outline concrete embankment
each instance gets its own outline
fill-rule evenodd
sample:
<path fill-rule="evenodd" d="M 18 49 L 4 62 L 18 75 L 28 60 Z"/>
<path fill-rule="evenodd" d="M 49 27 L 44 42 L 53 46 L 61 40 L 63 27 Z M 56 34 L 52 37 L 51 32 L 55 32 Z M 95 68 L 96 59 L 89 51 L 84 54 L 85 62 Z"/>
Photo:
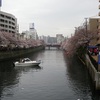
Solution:
<path fill-rule="evenodd" d="M 39 46 L 37 47 L 25 49 L 16 50 L 2 51 L 0 53 L 0 61 L 11 59 L 18 57 L 20 57 L 30 53 L 35 52 L 41 50 L 45 49 L 44 48 L 44 46 Z"/>
<path fill-rule="evenodd" d="M 95 88 L 95 90 L 100 90 L 100 71 L 99 73 L 96 67 L 98 65 L 93 61 L 92 60 L 94 59 L 91 60 L 90 56 L 87 54 L 85 56 L 85 62 L 84 62 L 87 67 L 88 70 L 94 84 Z M 94 63 L 94 64 L 93 65 L 93 63 Z M 95 65 L 96 65 L 96 66 L 95 67 Z"/>

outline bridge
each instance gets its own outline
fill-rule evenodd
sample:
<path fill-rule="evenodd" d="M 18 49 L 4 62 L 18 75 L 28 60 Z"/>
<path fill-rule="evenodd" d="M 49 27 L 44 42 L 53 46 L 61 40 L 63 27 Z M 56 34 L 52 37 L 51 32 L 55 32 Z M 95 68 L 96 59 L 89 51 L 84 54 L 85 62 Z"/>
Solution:
<path fill-rule="evenodd" d="M 46 48 L 50 49 L 54 47 L 57 49 L 60 49 L 61 45 L 59 44 L 46 44 L 45 47 L 48 47 Z"/>

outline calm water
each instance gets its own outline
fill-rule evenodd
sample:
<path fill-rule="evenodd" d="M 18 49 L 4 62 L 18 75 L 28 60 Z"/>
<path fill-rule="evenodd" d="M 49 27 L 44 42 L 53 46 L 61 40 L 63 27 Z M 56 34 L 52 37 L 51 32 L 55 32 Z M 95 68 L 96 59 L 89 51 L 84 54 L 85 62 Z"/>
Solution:
<path fill-rule="evenodd" d="M 42 60 L 42 64 L 41 62 L 40 67 L 18 67 L 10 70 L 0 69 L 0 100 L 75 100 L 79 99 L 88 100 L 100 100 L 100 96 L 99 95 L 100 93 L 96 93 L 92 92 L 92 89 L 90 83 L 90 79 L 85 67 L 75 58 L 76 59 L 67 59 L 64 55 L 62 51 L 52 50 L 47 50 L 45 51 L 39 52 L 35 54 L 31 54 L 29 57 L 33 60 L 37 60 L 41 59 Z M 7 67 L 11 66 L 11 63 L 9 62 L 2 62 L 4 63 L 0 63 L 0 66 Z"/>

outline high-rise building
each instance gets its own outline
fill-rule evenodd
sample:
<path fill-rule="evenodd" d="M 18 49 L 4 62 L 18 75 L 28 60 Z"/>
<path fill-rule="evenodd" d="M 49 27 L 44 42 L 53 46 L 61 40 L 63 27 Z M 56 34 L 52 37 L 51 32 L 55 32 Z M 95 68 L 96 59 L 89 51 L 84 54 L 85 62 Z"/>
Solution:
<path fill-rule="evenodd" d="M 30 23 L 29 26 L 30 36 L 31 34 L 32 39 L 37 40 L 38 39 L 38 35 L 36 30 L 34 26 L 34 23 Z"/>

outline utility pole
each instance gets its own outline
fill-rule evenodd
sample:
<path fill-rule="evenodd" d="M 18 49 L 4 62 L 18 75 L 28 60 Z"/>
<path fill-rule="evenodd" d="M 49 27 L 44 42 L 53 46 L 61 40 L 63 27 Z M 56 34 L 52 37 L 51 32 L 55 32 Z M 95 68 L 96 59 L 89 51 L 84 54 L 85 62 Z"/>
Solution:
<path fill-rule="evenodd" d="M 86 34 L 87 36 L 87 19 L 89 18 L 85 18 L 85 24 Z"/>

